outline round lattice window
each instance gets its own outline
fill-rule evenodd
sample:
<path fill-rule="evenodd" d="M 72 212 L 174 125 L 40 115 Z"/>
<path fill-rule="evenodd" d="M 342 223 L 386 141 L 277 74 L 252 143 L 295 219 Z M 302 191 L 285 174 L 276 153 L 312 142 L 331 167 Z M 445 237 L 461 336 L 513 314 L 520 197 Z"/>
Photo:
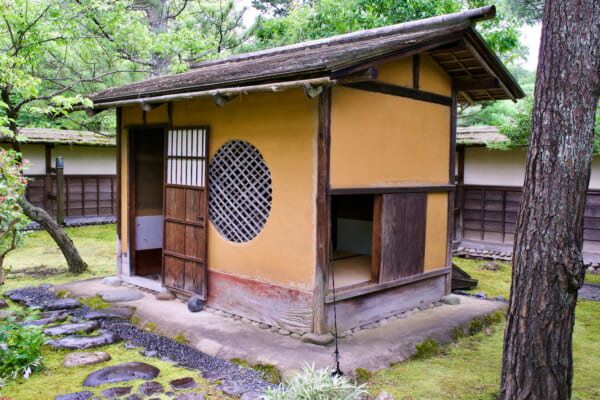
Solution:
<path fill-rule="evenodd" d="M 259 151 L 250 143 L 240 140 L 231 140 L 218 149 L 211 161 L 209 167 L 209 218 L 220 234 L 230 241 L 240 243 L 250 241 L 262 230 L 270 213 L 272 198 L 271 175 L 270 171 Z"/>

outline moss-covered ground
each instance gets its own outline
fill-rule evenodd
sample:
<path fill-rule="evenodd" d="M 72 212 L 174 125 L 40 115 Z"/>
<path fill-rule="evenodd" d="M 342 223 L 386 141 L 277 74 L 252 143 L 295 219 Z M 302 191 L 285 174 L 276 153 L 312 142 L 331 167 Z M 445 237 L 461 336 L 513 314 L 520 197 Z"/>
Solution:
<path fill-rule="evenodd" d="M 476 335 L 460 339 L 456 342 L 442 347 L 434 357 L 404 362 L 373 374 L 367 389 L 375 395 L 382 390 L 389 392 L 398 400 L 435 399 L 457 399 L 466 400 L 495 399 L 499 388 L 504 326 L 504 321 L 494 324 Z M 573 399 L 582 400 L 600 399 L 600 383 L 598 379 L 600 360 L 598 349 L 598 339 L 600 335 L 600 303 L 579 300 L 576 310 L 576 322 L 573 340 L 574 372 Z M 481 291 L 491 296 L 502 296 L 508 298 L 510 293 L 511 268 L 510 264 L 500 264 L 497 271 L 481 269 L 486 262 L 461 259 L 454 259 L 455 263 L 480 282 L 473 291 Z M 598 275 L 587 274 L 586 281 L 594 282 Z"/>
<path fill-rule="evenodd" d="M 367 389 L 374 395 L 383 390 L 393 394 L 397 400 L 436 399 L 494 399 L 498 390 L 501 362 L 504 322 L 496 322 L 471 337 L 459 337 L 455 343 L 439 347 L 435 355 L 427 358 L 410 360 L 369 375 L 362 374 L 362 380 L 367 380 Z M 23 246 L 9 255 L 5 264 L 14 266 L 3 290 L 43 283 L 55 284 L 115 274 L 115 225 L 105 225 L 67 229 L 68 233 L 89 265 L 89 270 L 79 275 L 66 274 L 66 262 L 46 232 L 31 232 Z M 600 302 L 579 301 L 576 310 L 576 322 L 573 347 L 574 357 L 574 381 L 573 400 L 600 399 L 600 383 L 597 378 L 600 365 L 597 342 L 600 337 Z M 54 394 L 83 390 L 80 385 L 89 373 L 99 368 L 98 366 L 65 368 L 60 366 L 67 351 L 45 347 L 43 354 L 45 358 L 44 369 L 25 380 L 9 381 L 0 391 L 0 397 L 4 396 L 13 399 L 52 399 Z M 461 259 L 453 261 L 480 282 L 473 291 L 483 291 L 489 296 L 502 296 L 508 298 L 510 290 L 511 268 L 510 264 L 498 263 L 497 271 L 482 269 L 486 262 Z M 216 391 L 194 372 L 181 369 L 153 358 L 151 362 L 162 370 L 157 380 L 167 388 L 169 380 L 193 375 L 207 399 L 227 399 L 224 395 Z M 122 343 L 99 349 L 109 352 L 114 358 L 101 366 L 115 365 L 123 362 L 149 361 L 135 350 L 125 350 Z M 587 273 L 586 282 L 600 283 L 600 275 Z M 142 381 L 135 381 L 121 386 L 134 385 L 134 393 Z M 90 389 L 97 394 L 107 387 L 99 387 Z"/>

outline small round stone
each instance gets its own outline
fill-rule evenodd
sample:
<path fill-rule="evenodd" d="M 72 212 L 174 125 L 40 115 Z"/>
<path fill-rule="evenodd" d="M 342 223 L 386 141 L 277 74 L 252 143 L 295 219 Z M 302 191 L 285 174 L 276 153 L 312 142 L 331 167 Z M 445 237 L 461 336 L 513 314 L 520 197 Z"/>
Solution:
<path fill-rule="evenodd" d="M 187 305 L 189 311 L 194 313 L 202 310 L 204 303 L 203 301 L 196 297 L 191 297 L 188 301 Z"/>

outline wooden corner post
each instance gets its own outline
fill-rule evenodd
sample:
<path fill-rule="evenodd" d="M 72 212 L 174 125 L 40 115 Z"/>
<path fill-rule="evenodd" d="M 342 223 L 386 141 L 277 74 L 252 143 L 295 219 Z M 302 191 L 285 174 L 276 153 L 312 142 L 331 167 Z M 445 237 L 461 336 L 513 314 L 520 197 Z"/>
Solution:
<path fill-rule="evenodd" d="M 328 282 L 330 221 L 330 210 L 329 185 L 331 125 L 331 88 L 326 88 L 319 96 L 318 148 L 316 210 L 316 269 L 315 274 L 313 318 L 313 332 L 319 334 L 327 333 L 327 315 L 325 303 Z"/>
<path fill-rule="evenodd" d="M 456 173 L 455 167 L 456 161 L 456 139 L 457 117 L 457 91 L 453 89 L 451 95 L 452 103 L 451 101 L 450 138 L 449 148 L 450 154 L 449 161 L 449 184 L 454 186 Z M 448 211 L 447 234 L 447 254 L 446 267 L 452 267 L 452 251 L 454 235 L 455 197 L 455 191 L 450 191 L 448 194 L 447 205 Z M 445 290 L 447 294 L 451 292 L 452 275 L 451 270 L 446 277 L 446 284 Z"/>

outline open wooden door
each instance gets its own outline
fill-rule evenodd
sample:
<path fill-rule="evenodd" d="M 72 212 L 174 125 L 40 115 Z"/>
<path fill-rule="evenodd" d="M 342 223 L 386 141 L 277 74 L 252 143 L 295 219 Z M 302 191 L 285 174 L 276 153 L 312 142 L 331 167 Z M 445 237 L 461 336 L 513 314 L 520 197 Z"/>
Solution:
<path fill-rule="evenodd" d="M 166 139 L 164 206 L 163 283 L 165 287 L 206 300 L 207 290 L 207 271 L 206 260 L 207 246 L 208 192 L 207 188 L 208 174 L 207 152 L 208 136 L 208 128 L 178 128 L 169 130 Z"/>

